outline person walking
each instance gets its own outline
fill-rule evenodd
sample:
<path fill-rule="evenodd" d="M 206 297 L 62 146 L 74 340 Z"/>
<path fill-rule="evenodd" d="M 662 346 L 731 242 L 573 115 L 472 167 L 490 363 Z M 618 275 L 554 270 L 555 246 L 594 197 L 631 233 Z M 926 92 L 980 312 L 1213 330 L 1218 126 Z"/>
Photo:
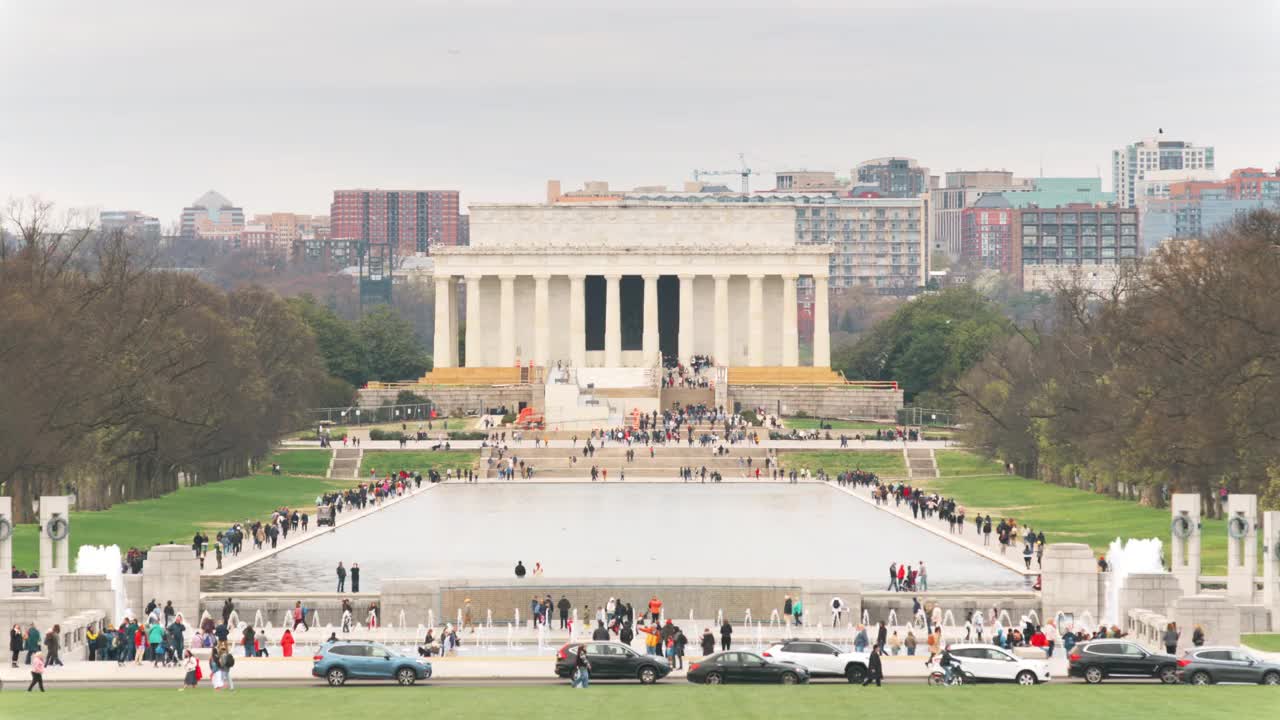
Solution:
<path fill-rule="evenodd" d="M 877 687 L 881 687 L 881 682 L 883 675 L 881 656 L 881 647 L 878 645 L 873 647 L 868 659 L 868 668 L 866 676 L 862 684 L 865 687 L 874 681 Z"/>
<path fill-rule="evenodd" d="M 575 672 L 571 687 L 576 688 L 580 687 L 586 690 L 589 686 L 590 663 L 587 657 L 585 645 L 579 645 L 575 659 Z"/>
<path fill-rule="evenodd" d="M 27 631 L 25 641 L 25 649 L 27 653 L 24 664 L 31 665 L 35 655 L 41 652 L 41 634 L 33 623 Z"/>
<path fill-rule="evenodd" d="M 792 611 L 794 618 L 794 623 L 797 627 L 802 626 L 803 604 L 801 600 L 798 598 L 793 602 Z"/>
<path fill-rule="evenodd" d="M 711 628 L 705 628 L 701 640 L 701 649 L 704 657 L 713 654 L 715 650 L 715 638 L 710 629 Z"/>
<path fill-rule="evenodd" d="M 359 593 L 360 568 L 358 563 L 353 563 L 350 570 L 351 585 L 352 585 L 352 593 Z"/>
<path fill-rule="evenodd" d="M 16 624 L 11 627 L 9 642 L 9 648 L 11 655 L 11 667 L 18 668 L 18 660 L 23 648 L 23 634 L 20 625 Z"/>
<path fill-rule="evenodd" d="M 1175 655 L 1180 635 L 1175 623 L 1169 622 L 1163 636 L 1163 642 L 1167 654 L 1171 655 Z"/>
<path fill-rule="evenodd" d="M 877 633 L 877 638 L 875 643 L 873 649 L 883 650 L 885 648 L 888 635 L 888 631 L 884 621 L 880 621 Z"/>
<path fill-rule="evenodd" d="M 224 644 L 222 648 L 225 652 L 219 657 L 219 665 L 223 683 L 227 690 L 234 691 L 234 684 L 231 675 L 231 671 L 235 663 L 235 656 Z"/>
<path fill-rule="evenodd" d="M 733 629 L 727 617 L 723 622 L 720 628 L 721 642 L 721 651 L 727 651 L 731 649 Z"/>
<path fill-rule="evenodd" d="M 890 582 L 885 591 L 898 591 L 898 570 L 896 562 L 891 562 L 889 569 L 889 576 Z"/>
<path fill-rule="evenodd" d="M 347 571 L 340 560 L 336 568 L 337 582 L 337 592 L 341 593 L 345 591 L 345 584 L 347 576 Z"/>
<path fill-rule="evenodd" d="M 42 652 L 37 650 L 34 655 L 31 665 L 31 681 L 26 691 L 31 692 L 35 686 L 39 686 L 41 693 L 45 692 L 43 681 L 43 675 L 45 668 L 45 660 Z"/>
<path fill-rule="evenodd" d="M 184 678 L 183 687 L 179 690 L 184 690 L 195 687 L 197 682 L 197 669 L 199 666 L 199 662 L 189 649 L 185 651 L 183 659 Z"/>

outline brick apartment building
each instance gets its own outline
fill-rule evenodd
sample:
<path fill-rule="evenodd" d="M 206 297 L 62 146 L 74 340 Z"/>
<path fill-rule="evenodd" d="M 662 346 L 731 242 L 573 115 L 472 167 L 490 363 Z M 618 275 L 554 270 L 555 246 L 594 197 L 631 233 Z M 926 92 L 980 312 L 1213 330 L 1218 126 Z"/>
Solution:
<path fill-rule="evenodd" d="M 398 257 L 404 257 L 417 253 L 429 253 L 432 245 L 454 246 L 459 244 L 459 192 L 453 190 L 437 191 L 353 190 L 335 190 L 330 215 L 330 239 L 337 241 L 350 241 L 392 245 Z"/>

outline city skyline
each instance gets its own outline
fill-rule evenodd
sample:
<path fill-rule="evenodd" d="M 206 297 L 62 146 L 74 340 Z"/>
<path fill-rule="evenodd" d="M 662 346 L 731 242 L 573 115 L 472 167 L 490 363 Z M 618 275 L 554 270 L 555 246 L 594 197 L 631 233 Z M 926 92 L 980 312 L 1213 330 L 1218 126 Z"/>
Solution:
<path fill-rule="evenodd" d="M 217 189 L 251 213 L 277 211 L 326 214 L 335 187 L 458 189 L 463 202 L 538 201 L 549 177 L 572 187 L 597 178 L 618 187 L 659 184 L 677 188 L 697 168 L 736 169 L 739 151 L 758 172 L 752 188 L 772 186 L 772 171 L 809 168 L 847 175 L 858 162 L 882 156 L 913 157 L 936 174 L 959 169 L 1006 168 L 1019 175 L 1099 177 L 1111 189 L 1111 151 L 1158 133 L 1216 148 L 1219 174 L 1241 166 L 1273 169 L 1280 160 L 1280 139 L 1270 126 L 1280 107 L 1273 93 L 1280 51 L 1271 40 L 1280 24 L 1275 3 L 1132 3 L 1107 5 L 914 2 L 904 9 L 819 7 L 729 10 L 732 4 L 650 5 L 644 11 L 486 3 L 461 9 L 440 3 L 362 5 L 359 13 L 324 12 L 302 3 L 224 3 L 194 27 L 182 9 L 136 2 L 105 4 L 69 1 L 0 5 L 0 199 L 37 194 L 62 206 L 139 210 L 171 225 L 194 196 Z"/>

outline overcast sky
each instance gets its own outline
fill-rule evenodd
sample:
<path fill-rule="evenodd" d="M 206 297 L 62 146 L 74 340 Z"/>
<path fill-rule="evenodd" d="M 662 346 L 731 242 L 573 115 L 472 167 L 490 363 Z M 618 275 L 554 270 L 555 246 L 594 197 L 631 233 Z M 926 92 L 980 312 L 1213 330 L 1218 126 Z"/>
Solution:
<path fill-rule="evenodd" d="M 548 177 L 575 188 L 585 180 L 677 186 L 696 168 L 734 168 L 740 151 L 762 173 L 753 186 L 771 187 L 773 170 L 802 167 L 846 172 L 860 160 L 891 154 L 912 156 L 938 173 L 952 169 L 1005 168 L 1032 175 L 1101 175 L 1110 186 L 1110 150 L 1164 127 L 1168 136 L 1216 146 L 1218 169 L 1280 163 L 1280 3 L 1270 0 L 1099 2 L 1023 0 L 1016 2 L 635 2 L 252 1 L 0 0 L 0 198 L 37 193 L 62 205 L 141 210 L 173 222 L 183 206 L 212 187 L 252 212 L 281 211 L 327 213 L 333 188 L 460 189 L 463 202 L 540 200 Z"/>

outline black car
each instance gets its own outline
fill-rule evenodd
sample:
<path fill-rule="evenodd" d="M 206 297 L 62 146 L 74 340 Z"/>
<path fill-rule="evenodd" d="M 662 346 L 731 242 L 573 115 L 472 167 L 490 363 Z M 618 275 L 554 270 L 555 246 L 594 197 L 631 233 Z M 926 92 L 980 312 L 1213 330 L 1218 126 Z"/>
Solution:
<path fill-rule="evenodd" d="M 687 678 L 690 682 L 715 685 L 725 683 L 771 683 L 792 684 L 809 682 L 810 674 L 806 668 L 796 664 L 771 662 L 754 653 L 742 651 L 727 651 L 710 656 L 700 661 L 689 665 Z"/>
<path fill-rule="evenodd" d="M 1134 641 L 1122 639 L 1089 641 L 1075 646 L 1069 654 L 1068 676 L 1082 678 L 1090 684 L 1100 683 L 1105 678 L 1156 678 L 1167 684 L 1178 684 L 1177 669 L 1177 658 L 1171 655 L 1150 652 Z"/>
<path fill-rule="evenodd" d="M 1235 647 L 1201 647 L 1186 651 L 1185 656 L 1177 661 L 1178 666 L 1177 675 L 1181 681 L 1196 685 L 1205 685 L 1219 683 L 1237 683 L 1260 684 L 1276 686 L 1280 684 L 1280 663 L 1261 661 L 1246 649 Z"/>
<path fill-rule="evenodd" d="M 567 679 L 573 676 L 579 646 L 585 646 L 590 666 L 590 676 L 591 680 L 604 679 L 634 679 L 647 686 L 671 673 L 671 667 L 664 657 L 640 654 L 622 643 L 598 641 L 583 643 L 572 643 L 562 646 L 557 653 L 555 671 L 558 677 Z"/>

